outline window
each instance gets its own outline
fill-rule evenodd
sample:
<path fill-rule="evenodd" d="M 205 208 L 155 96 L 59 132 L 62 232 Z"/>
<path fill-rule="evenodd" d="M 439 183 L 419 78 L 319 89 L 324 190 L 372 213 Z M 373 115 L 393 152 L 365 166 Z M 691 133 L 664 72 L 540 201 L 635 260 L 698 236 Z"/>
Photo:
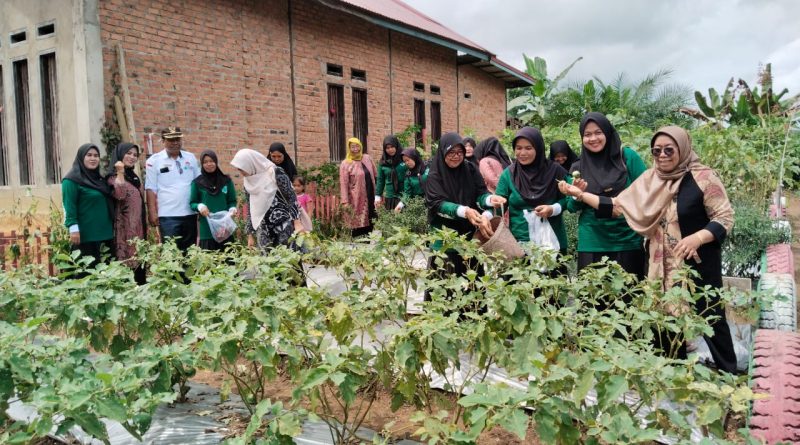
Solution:
<path fill-rule="evenodd" d="M 5 108 L 3 105 L 4 96 L 3 79 L 3 67 L 0 65 L 0 185 L 8 185 L 9 183 L 7 172 L 7 164 L 6 147 L 4 127 L 5 119 Z"/>
<path fill-rule="evenodd" d="M 365 70 L 353 69 L 351 69 L 351 79 L 353 80 L 366 81 L 367 79 Z"/>
<path fill-rule="evenodd" d="M 345 158 L 346 154 L 345 137 L 344 102 L 344 90 L 342 85 L 328 84 L 329 139 L 330 161 L 340 161 Z"/>
<path fill-rule="evenodd" d="M 55 24 L 53 23 L 49 23 L 47 24 L 43 24 L 38 26 L 37 29 L 37 36 L 40 37 L 48 37 L 54 35 L 55 31 Z"/>
<path fill-rule="evenodd" d="M 10 37 L 10 41 L 11 45 L 21 43 L 26 41 L 27 37 L 26 31 L 22 30 L 17 32 L 11 33 Z"/>
<path fill-rule="evenodd" d="M 471 93 L 464 93 L 464 98 L 467 99 L 471 99 Z"/>
<path fill-rule="evenodd" d="M 432 85 L 430 87 L 430 93 L 434 95 L 439 95 L 441 94 L 440 87 Z"/>
<path fill-rule="evenodd" d="M 415 92 L 423 92 L 425 91 L 424 86 L 424 84 L 419 82 L 413 82 L 413 88 Z"/>
<path fill-rule="evenodd" d="M 415 133 L 415 141 L 416 147 L 424 147 L 423 133 L 425 128 L 425 107 L 424 109 L 425 102 L 424 100 L 416 99 L 414 101 L 414 123 L 419 129 L 419 131 Z"/>
<path fill-rule="evenodd" d="M 43 130 L 44 134 L 45 166 L 46 179 L 48 184 L 55 184 L 60 182 L 60 149 L 58 145 L 58 125 L 57 120 L 58 116 L 56 78 L 56 62 L 55 53 L 51 53 L 40 56 Z"/>
<path fill-rule="evenodd" d="M 15 94 L 15 104 L 18 150 L 18 157 L 20 181 L 21 185 L 30 185 L 32 182 L 31 171 L 32 173 L 32 160 L 30 142 L 30 123 L 29 100 L 28 67 L 26 59 L 13 62 L 13 74 Z"/>
<path fill-rule="evenodd" d="M 352 88 L 353 114 L 353 133 L 355 137 L 359 138 L 363 145 L 364 151 L 367 150 L 368 124 L 367 95 L 367 91 L 363 89 Z"/>
<path fill-rule="evenodd" d="M 330 75 L 340 77 L 344 76 L 343 75 L 343 68 L 341 65 L 337 65 L 329 63 L 327 65 L 327 74 Z"/>
<path fill-rule="evenodd" d="M 441 102 L 431 102 L 430 108 L 431 120 L 431 137 L 433 142 L 438 142 L 441 137 Z"/>

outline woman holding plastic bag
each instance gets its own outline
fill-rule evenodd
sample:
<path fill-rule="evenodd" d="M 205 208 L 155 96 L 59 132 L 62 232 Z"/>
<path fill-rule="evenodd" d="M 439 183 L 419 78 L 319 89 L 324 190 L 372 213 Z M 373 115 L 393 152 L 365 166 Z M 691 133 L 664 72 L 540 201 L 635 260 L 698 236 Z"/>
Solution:
<path fill-rule="evenodd" d="M 558 164 L 546 157 L 544 140 L 539 130 L 531 127 L 524 127 L 517 132 L 513 141 L 515 161 L 500 175 L 493 201 L 506 203 L 508 209 L 509 225 L 512 233 L 518 242 L 536 244 L 541 248 L 555 250 L 563 254 L 567 249 L 567 237 L 561 214 L 566 207 L 566 198 L 558 189 L 558 180 L 571 180 L 567 172 Z"/>
<path fill-rule="evenodd" d="M 225 246 L 231 241 L 236 228 L 236 224 L 232 217 L 237 213 L 237 201 L 235 188 L 231 178 L 220 170 L 216 153 L 212 150 L 206 150 L 200 155 L 201 175 L 194 179 L 191 185 L 190 196 L 190 207 L 200 214 L 199 225 L 199 246 L 206 250 L 224 250 Z"/>

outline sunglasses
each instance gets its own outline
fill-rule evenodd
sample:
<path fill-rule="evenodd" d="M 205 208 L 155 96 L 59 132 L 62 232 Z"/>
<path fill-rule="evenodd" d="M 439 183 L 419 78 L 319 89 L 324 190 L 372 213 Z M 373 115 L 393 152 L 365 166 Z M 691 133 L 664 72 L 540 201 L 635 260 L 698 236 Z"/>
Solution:
<path fill-rule="evenodd" d="M 657 158 L 658 157 L 662 154 L 662 152 L 668 157 L 672 156 L 675 152 L 676 149 L 673 147 L 667 146 L 669 147 L 655 147 L 651 148 L 651 152 L 653 156 Z"/>

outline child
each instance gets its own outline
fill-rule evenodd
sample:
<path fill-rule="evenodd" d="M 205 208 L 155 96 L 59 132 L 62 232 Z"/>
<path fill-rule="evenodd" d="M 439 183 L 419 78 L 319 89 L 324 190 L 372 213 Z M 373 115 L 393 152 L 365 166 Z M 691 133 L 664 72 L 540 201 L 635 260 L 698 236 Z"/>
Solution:
<path fill-rule="evenodd" d="M 305 193 L 305 181 L 303 177 L 299 176 L 295 176 L 292 183 L 299 204 L 310 216 L 311 212 L 309 207 L 314 205 L 310 196 Z"/>

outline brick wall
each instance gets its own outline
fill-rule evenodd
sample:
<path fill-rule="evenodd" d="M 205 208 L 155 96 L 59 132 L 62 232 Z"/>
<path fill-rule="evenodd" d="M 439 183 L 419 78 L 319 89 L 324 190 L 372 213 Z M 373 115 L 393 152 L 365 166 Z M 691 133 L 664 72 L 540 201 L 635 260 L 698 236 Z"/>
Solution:
<path fill-rule="evenodd" d="M 380 158 L 382 138 L 389 133 L 401 131 L 413 123 L 413 98 L 425 99 L 426 128 L 430 132 L 431 101 L 441 102 L 442 133 L 469 126 L 482 133 L 503 129 L 503 84 L 476 70 L 463 70 L 462 79 L 472 94 L 472 104 L 462 111 L 463 122 L 458 122 L 456 51 L 389 30 L 349 14 L 326 7 L 312 0 L 201 0 L 176 2 L 171 0 L 100 0 L 99 12 L 102 36 L 107 116 L 110 120 L 114 93 L 113 82 L 118 82 L 115 45 L 120 42 L 124 47 L 136 129 L 139 139 L 146 128 L 154 131 L 166 125 L 180 125 L 185 133 L 185 148 L 196 153 L 208 148 L 217 150 L 224 170 L 230 171 L 229 162 L 236 150 L 248 146 L 265 152 L 270 142 L 281 141 L 294 156 L 294 122 L 292 95 L 290 40 L 294 48 L 294 85 L 298 154 L 296 163 L 302 167 L 329 161 L 327 87 L 330 82 L 344 86 L 345 133 L 349 138 L 353 133 L 352 87 L 367 89 L 369 134 L 366 143 L 374 159 Z M 328 62 L 343 66 L 343 77 L 326 75 Z M 367 81 L 351 80 L 352 68 L 366 71 Z M 425 93 L 414 92 L 413 81 L 425 84 Z M 441 94 L 431 94 L 430 85 L 439 86 Z"/>
<path fill-rule="evenodd" d="M 115 44 L 122 43 L 125 49 L 129 85 L 137 135 L 141 135 L 145 128 L 157 129 L 166 125 L 179 125 L 185 133 L 185 148 L 196 153 L 211 147 L 217 151 L 224 169 L 237 149 L 249 147 L 265 150 L 269 143 L 279 140 L 287 144 L 290 153 L 293 149 L 287 3 L 281 0 L 172 1 L 168 0 L 101 0 L 99 11 L 102 34 L 106 103 L 113 103 L 112 77 L 117 70 Z"/>
<path fill-rule="evenodd" d="M 435 101 L 441 103 L 441 124 L 442 134 L 457 130 L 456 51 L 395 32 L 392 36 L 393 73 L 394 127 L 395 132 L 400 132 L 414 123 L 413 105 L 414 99 L 425 99 L 426 134 L 430 134 L 431 124 L 430 102 Z M 424 93 L 414 91 L 413 82 L 423 83 L 425 88 Z M 431 85 L 440 87 L 440 95 L 430 94 Z"/>
<path fill-rule="evenodd" d="M 353 137 L 353 116 L 352 87 L 367 89 L 368 129 L 367 147 L 374 160 L 380 157 L 382 138 L 390 131 L 388 31 L 349 14 L 339 12 L 309 0 L 292 0 L 292 33 L 294 37 L 295 71 L 295 91 L 297 106 L 297 127 L 300 165 L 313 165 L 329 161 L 328 106 L 328 84 L 344 85 L 345 138 Z M 339 77 L 326 74 L 328 63 L 342 66 L 343 75 Z M 366 82 L 351 79 L 351 72 L 353 68 L 366 71 Z"/>
<path fill-rule="evenodd" d="M 480 140 L 490 136 L 498 137 L 505 126 L 506 116 L 505 87 L 503 82 L 499 79 L 492 77 L 483 71 L 470 65 L 460 65 L 459 70 L 459 122 L 461 131 L 472 129 Z M 465 93 L 470 94 L 470 98 L 464 98 Z"/>

